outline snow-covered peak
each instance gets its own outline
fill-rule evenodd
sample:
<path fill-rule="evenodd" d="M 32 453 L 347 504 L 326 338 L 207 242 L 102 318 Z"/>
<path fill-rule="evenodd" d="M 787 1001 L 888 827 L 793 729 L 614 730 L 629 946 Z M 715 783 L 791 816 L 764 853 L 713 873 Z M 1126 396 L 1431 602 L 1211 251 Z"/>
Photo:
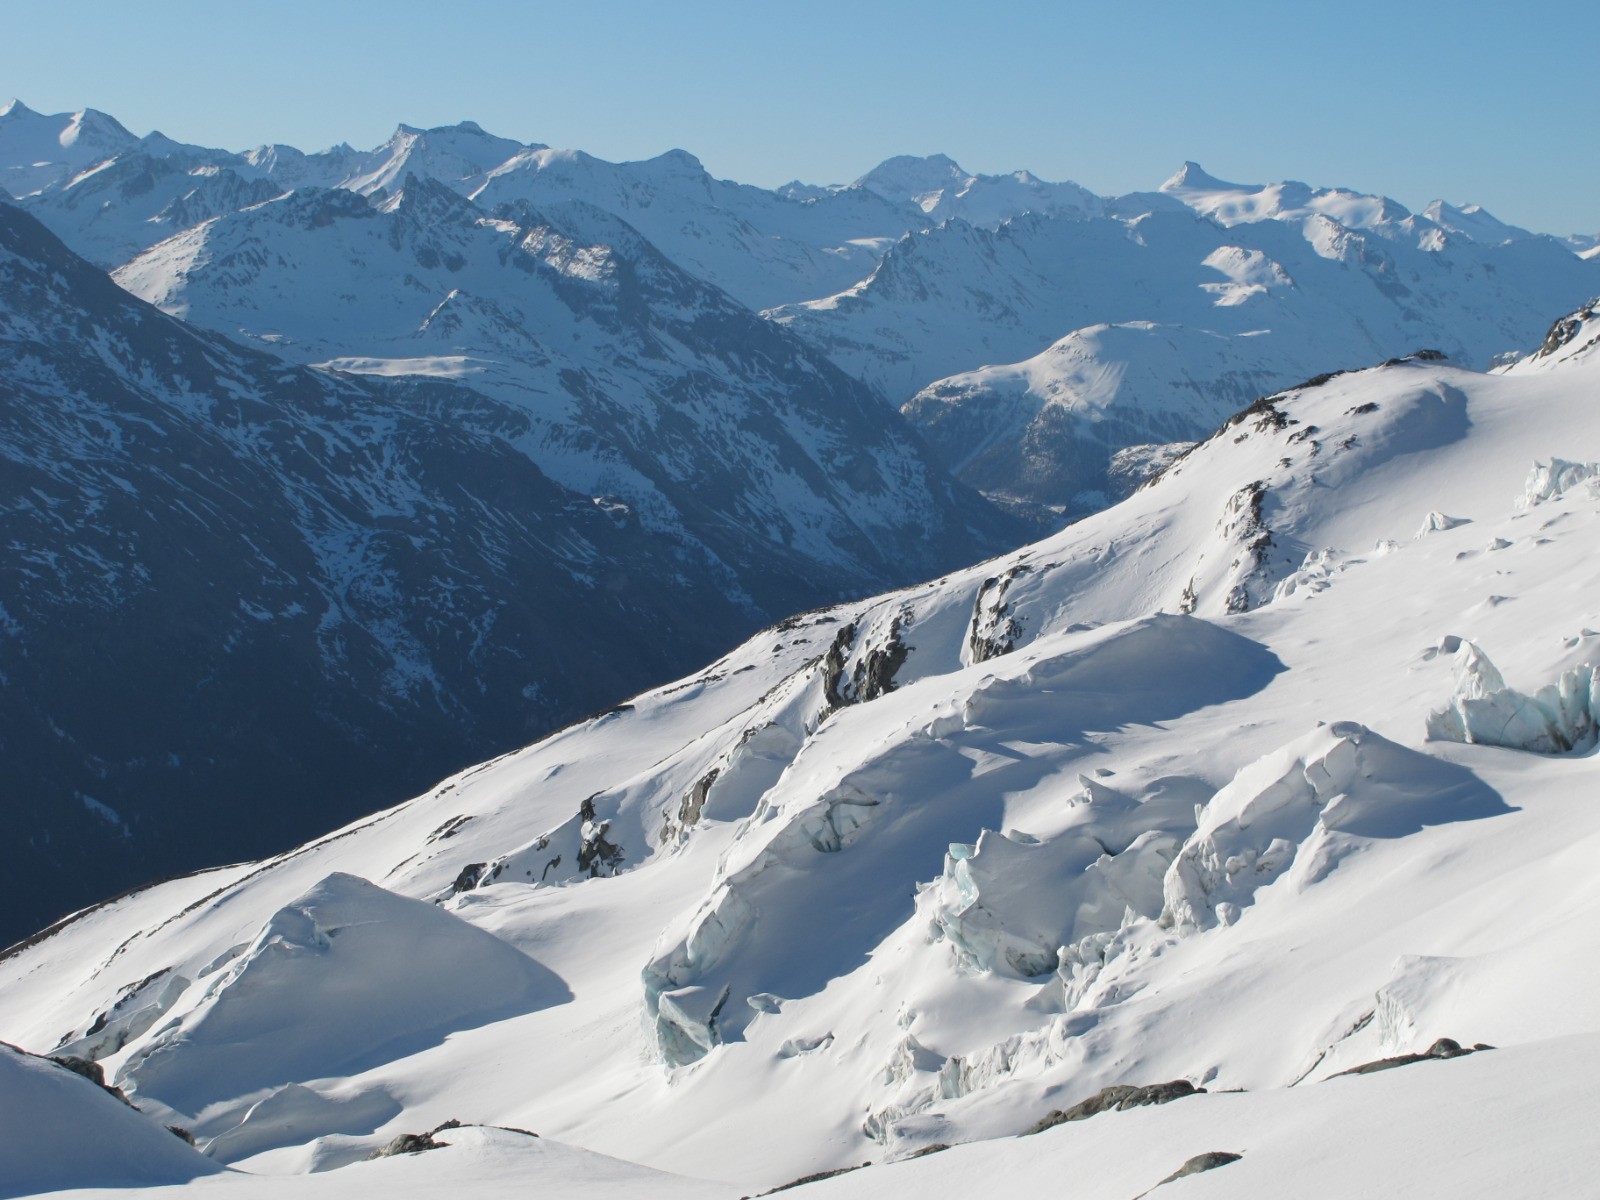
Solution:
<path fill-rule="evenodd" d="M 1441 199 L 1432 202 L 1423 209 L 1422 215 L 1442 228 L 1486 245 L 1495 246 L 1535 236 L 1527 230 L 1503 222 L 1479 205 L 1473 204 L 1457 207 Z"/>
<path fill-rule="evenodd" d="M 137 146 L 139 140 L 112 117 L 91 108 L 72 113 L 47 115 L 34 112 L 15 100 L 0 118 L 0 183 L 14 196 L 24 197 L 57 184 L 99 161 Z"/>
<path fill-rule="evenodd" d="M 1025 169 L 998 175 L 973 175 L 945 154 L 922 157 L 904 156 L 890 158 L 852 184 L 851 189 L 866 190 L 890 200 L 912 206 L 933 223 L 955 218 L 990 227 L 1026 212 L 1097 214 L 1104 210 L 1104 200 L 1073 182 L 1048 183 Z"/>
<path fill-rule="evenodd" d="M 1186 162 L 1181 169 L 1161 185 L 1160 192 L 1176 199 L 1194 211 L 1225 226 L 1270 220 L 1300 224 L 1319 216 L 1330 218 L 1347 229 L 1374 231 L 1388 236 L 1414 238 L 1417 232 L 1404 222 L 1413 215 L 1403 206 L 1386 197 L 1369 195 L 1341 188 L 1314 188 L 1300 181 L 1286 181 L 1264 185 L 1235 183 L 1217 179 L 1194 162 Z"/>
<path fill-rule="evenodd" d="M 910 201 L 922 206 L 929 197 L 934 197 L 946 188 L 963 186 L 973 177 L 946 154 L 934 154 L 926 156 L 901 155 L 887 159 L 855 181 L 855 186 L 859 186 L 892 200 Z"/>
<path fill-rule="evenodd" d="M 639 165 L 653 166 L 668 170 L 697 175 L 706 175 L 705 168 L 697 156 L 681 148 L 673 148 Z"/>
<path fill-rule="evenodd" d="M 1176 172 L 1161 184 L 1158 190 L 1164 193 L 1171 194 L 1196 191 L 1200 192 L 1237 191 L 1257 190 L 1244 185 L 1223 181 L 1207 173 L 1201 165 L 1191 160 L 1186 160 Z"/>
<path fill-rule="evenodd" d="M 113 117 L 98 110 L 85 108 L 71 115 L 69 123 L 59 136 L 61 146 L 72 146 L 81 143 L 99 148 L 119 148 L 137 139 Z"/>

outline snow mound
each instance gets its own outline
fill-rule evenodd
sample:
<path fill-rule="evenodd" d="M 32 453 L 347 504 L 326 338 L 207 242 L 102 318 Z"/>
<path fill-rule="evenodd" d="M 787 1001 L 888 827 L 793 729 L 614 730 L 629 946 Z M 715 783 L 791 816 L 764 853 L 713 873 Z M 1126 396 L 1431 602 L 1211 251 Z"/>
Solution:
<path fill-rule="evenodd" d="M 0 1043 L 0 1096 L 4 1096 L 5 1136 L 0 1142 L 0 1197 L 17 1197 L 50 1191 L 91 1187 L 124 1187 L 183 1183 L 221 1170 L 175 1135 L 88 1080 L 48 1060 Z"/>
<path fill-rule="evenodd" d="M 1582 664 L 1563 672 L 1555 684 L 1543 686 L 1531 697 L 1507 686 L 1501 674 L 1479 646 L 1464 641 L 1455 655 L 1455 694 L 1444 708 L 1430 712 L 1425 726 L 1430 740 L 1461 742 L 1557 754 L 1592 744 L 1600 723 L 1600 675 L 1593 664 Z"/>
<path fill-rule="evenodd" d="M 435 1045 L 450 1031 L 480 1025 L 561 1002 L 569 995 L 558 977 L 505 942 L 428 903 L 399 896 L 355 876 L 335 872 L 272 916 L 248 950 L 212 983 L 198 1002 L 132 1056 L 117 1080 L 186 1114 L 198 1114 L 210 1104 L 288 1083 L 352 1072 Z"/>

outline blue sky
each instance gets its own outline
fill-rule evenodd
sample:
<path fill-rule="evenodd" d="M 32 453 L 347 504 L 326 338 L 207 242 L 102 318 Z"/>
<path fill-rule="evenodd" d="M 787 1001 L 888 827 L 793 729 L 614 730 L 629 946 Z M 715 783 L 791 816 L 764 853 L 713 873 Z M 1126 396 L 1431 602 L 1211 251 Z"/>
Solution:
<path fill-rule="evenodd" d="M 1187 158 L 1218 176 L 1248 182 L 1294 178 L 1385 193 L 1415 208 L 1435 197 L 1482 203 L 1504 219 L 1549 232 L 1600 232 L 1600 162 L 1587 109 L 1595 90 L 1600 5 L 1570 5 L 1518 18 L 1507 4 L 1177 2 L 972 4 L 944 2 L 576 0 L 560 5 L 492 0 L 196 1 L 0 0 L 0 100 L 12 94 L 42 112 L 101 107 L 141 134 L 155 128 L 182 140 L 239 148 L 271 140 L 317 149 L 344 139 L 362 148 L 380 143 L 399 121 L 425 126 L 471 119 L 504 136 L 584 149 L 610 159 L 646 157 L 676 146 L 694 151 L 716 175 L 758 183 L 849 181 L 891 154 L 948 152 L 971 171 L 1030 170 L 1107 193 L 1153 188 Z"/>

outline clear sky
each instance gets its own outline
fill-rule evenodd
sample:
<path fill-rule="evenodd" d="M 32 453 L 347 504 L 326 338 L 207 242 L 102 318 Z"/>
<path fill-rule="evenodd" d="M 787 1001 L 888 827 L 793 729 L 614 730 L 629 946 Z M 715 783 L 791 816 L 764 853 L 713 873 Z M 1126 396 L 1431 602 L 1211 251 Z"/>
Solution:
<path fill-rule="evenodd" d="M 12 94 L 40 112 L 103 108 L 134 130 L 238 149 L 273 140 L 315 150 L 343 140 L 363 148 L 381 143 L 398 122 L 428 126 L 470 119 L 499 134 L 627 160 L 679 147 L 695 152 L 715 175 L 761 184 L 850 181 L 890 154 L 948 152 L 970 171 L 1028 170 L 1110 193 L 1154 188 L 1186 158 L 1241 183 L 1293 179 L 1387 194 L 1416 209 L 1435 197 L 1483 204 L 1504 219 L 1547 232 L 1600 232 L 1600 165 L 1592 109 L 1600 50 L 1600 4 L 1582 2 L 1527 10 L 1481 0 L 1448 3 L 1126 0 L 989 3 L 805 0 L 573 0 L 560 4 L 502 0 L 0 0 L 0 102 Z"/>

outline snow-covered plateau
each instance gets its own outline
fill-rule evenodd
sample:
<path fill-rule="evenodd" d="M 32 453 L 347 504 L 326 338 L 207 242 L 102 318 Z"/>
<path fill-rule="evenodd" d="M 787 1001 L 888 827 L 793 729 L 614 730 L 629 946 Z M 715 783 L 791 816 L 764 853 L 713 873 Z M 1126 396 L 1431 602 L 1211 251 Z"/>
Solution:
<path fill-rule="evenodd" d="M 1472 1196 L 1585 1194 L 1595 1181 L 1600 967 L 1600 811 L 1593 794 L 1600 660 L 1600 425 L 1600 317 L 1584 309 L 1518 365 L 1487 375 L 1422 356 L 1328 378 L 1251 404 L 1122 502 L 1030 547 L 922 585 L 780 622 L 704 670 L 284 854 L 160 884 L 91 908 L 9 951 L 0 963 L 0 1033 L 11 1113 L 0 1168 L 7 1195 L 75 1188 L 154 1196 L 418 1195 L 515 1186 L 551 1194 L 743 1196 L 819 1174 L 797 1194 L 845 1198 L 1062 1187 L 1096 1196 Z M 94 1084 L 22 1052 L 91 1061 L 140 1114 Z"/>

